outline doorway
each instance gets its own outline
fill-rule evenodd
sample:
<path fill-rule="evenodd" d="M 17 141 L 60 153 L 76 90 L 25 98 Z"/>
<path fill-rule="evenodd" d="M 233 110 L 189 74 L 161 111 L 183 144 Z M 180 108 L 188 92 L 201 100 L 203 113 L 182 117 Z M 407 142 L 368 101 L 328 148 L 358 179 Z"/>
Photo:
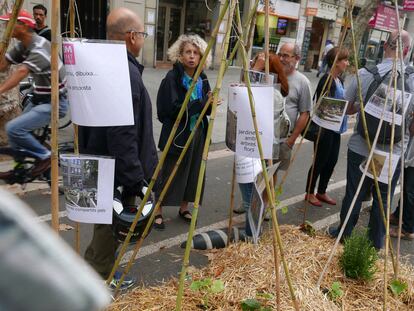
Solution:
<path fill-rule="evenodd" d="M 169 62 L 167 54 L 168 49 L 178 38 L 181 33 L 183 33 L 184 23 L 184 13 L 183 6 L 179 4 L 169 3 L 162 3 L 160 2 L 158 10 L 157 38 L 157 64 L 164 64 Z"/>
<path fill-rule="evenodd" d="M 75 29 L 78 35 L 84 38 L 93 39 L 106 39 L 106 19 L 108 11 L 108 0 L 95 0 L 93 1 L 76 1 L 78 8 L 80 14 L 76 16 Z M 61 25 L 62 33 L 68 31 L 69 31 L 69 24 L 68 17 L 70 1 L 69 0 L 61 1 Z"/>

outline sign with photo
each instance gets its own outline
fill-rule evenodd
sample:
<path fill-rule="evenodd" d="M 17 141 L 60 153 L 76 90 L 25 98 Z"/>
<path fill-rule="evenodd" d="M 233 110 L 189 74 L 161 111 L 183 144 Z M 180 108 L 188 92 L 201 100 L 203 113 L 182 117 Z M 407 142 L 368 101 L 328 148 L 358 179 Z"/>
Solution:
<path fill-rule="evenodd" d="M 226 143 L 232 145 L 235 141 L 235 150 L 237 155 L 254 158 L 260 158 L 251 111 L 247 87 L 240 85 L 234 85 L 229 87 L 229 98 L 227 124 Z M 264 156 L 267 160 L 272 158 L 274 130 L 274 119 L 273 106 L 274 90 L 273 86 L 254 86 L 252 90 L 259 133 L 261 140 Z M 236 124 L 236 131 L 231 131 L 234 127 Z"/>
<path fill-rule="evenodd" d="M 378 177 L 378 181 L 385 184 L 388 184 L 389 174 L 389 160 L 390 154 L 376 149 L 371 160 L 374 164 L 376 173 Z M 394 174 L 400 160 L 400 155 L 393 154 L 391 158 L 391 179 Z M 368 168 L 366 176 L 374 180 L 374 174 L 372 170 L 371 171 L 371 164 Z M 360 166 L 361 172 L 364 172 L 367 161 L 365 160 Z"/>
<path fill-rule="evenodd" d="M 125 43 L 102 41 L 95 41 L 84 39 L 66 39 L 63 43 L 63 51 L 66 73 L 67 85 L 72 121 L 76 124 L 86 126 L 125 126 L 134 124 L 130 77 L 129 76 L 129 68 Z"/>
<path fill-rule="evenodd" d="M 341 128 L 341 126 L 344 121 L 345 116 L 348 103 L 348 101 L 327 97 L 323 97 L 320 102 L 318 108 L 316 109 L 312 118 L 312 121 L 322 127 L 331 130 L 339 132 Z"/>
<path fill-rule="evenodd" d="M 390 87 L 389 92 L 388 91 L 388 86 L 384 83 L 382 83 L 370 98 L 368 102 L 365 107 L 365 112 L 381 120 L 382 113 L 384 112 L 384 122 L 393 123 L 393 110 L 394 92 L 394 88 Z M 405 92 L 404 100 L 402 98 L 402 90 L 396 90 L 396 101 L 395 124 L 400 127 L 402 123 L 403 112 L 405 112 L 411 100 L 412 94 L 408 92 Z M 387 100 L 386 104 L 385 111 L 384 111 L 384 107 L 386 98 Z M 403 108 L 403 101 L 405 106 Z M 387 97 L 387 92 L 388 94 L 388 98 Z"/>
<path fill-rule="evenodd" d="M 247 211 L 247 215 L 252 234 L 253 239 L 254 243 L 258 243 L 259 237 L 262 230 L 262 226 L 265 214 L 265 210 L 266 206 L 263 200 L 263 194 L 266 190 L 266 186 L 262 170 L 255 178 L 254 185 L 252 191 L 252 196 L 250 209 Z M 271 180 L 276 172 L 280 162 L 279 162 L 269 167 L 267 167 L 267 171 L 269 180 Z"/>
<path fill-rule="evenodd" d="M 63 184 L 65 199 L 65 204 L 69 219 L 82 223 L 107 224 L 111 224 L 112 222 L 115 161 L 114 159 L 103 157 L 97 157 L 85 155 L 78 155 L 63 154 L 60 157 L 63 180 Z"/>

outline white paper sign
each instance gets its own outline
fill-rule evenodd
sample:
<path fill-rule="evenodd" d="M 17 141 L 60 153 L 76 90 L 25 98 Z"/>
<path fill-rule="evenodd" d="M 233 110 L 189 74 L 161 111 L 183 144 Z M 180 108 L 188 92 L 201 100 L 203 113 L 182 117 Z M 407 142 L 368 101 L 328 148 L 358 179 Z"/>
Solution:
<path fill-rule="evenodd" d="M 377 89 L 371 97 L 365 107 L 365 112 L 379 119 L 381 118 L 386 97 L 387 93 L 388 86 L 386 84 L 382 83 Z M 411 100 L 412 94 L 405 92 L 404 105 L 404 110 L 402 104 L 402 91 L 398 90 L 396 92 L 396 103 L 395 124 L 400 127 L 402 122 L 402 117 L 403 111 L 407 111 L 407 107 Z M 391 87 L 388 94 L 387 103 L 384 114 L 384 121 L 392 124 L 393 118 L 393 110 L 394 88 Z"/>
<path fill-rule="evenodd" d="M 237 183 L 250 183 L 254 182 L 256 176 L 262 171 L 262 167 L 260 159 L 254 158 L 250 158 L 236 155 L 235 158 L 235 171 L 236 179 Z"/>
<path fill-rule="evenodd" d="M 115 160 L 109 158 L 80 155 L 78 156 L 65 154 L 61 156 L 61 164 L 65 197 L 65 204 L 69 219 L 81 223 L 112 224 L 113 204 L 113 192 L 114 182 Z"/>
<path fill-rule="evenodd" d="M 66 73 L 68 94 L 72 117 L 72 121 L 76 124 L 86 126 L 116 126 L 133 125 L 134 121 L 129 70 L 126 47 L 124 43 L 94 42 L 86 40 L 72 40 L 66 39 L 63 45 Z"/>
<path fill-rule="evenodd" d="M 385 184 L 388 184 L 389 168 L 389 153 L 384 152 L 376 149 L 374 152 L 372 159 L 375 167 L 376 173 L 378 176 L 378 181 Z M 400 155 L 393 154 L 391 160 L 391 179 L 394 174 L 397 166 L 400 160 Z M 371 166 L 369 166 L 367 172 L 367 177 L 374 179 L 374 175 L 371 169 Z M 366 160 L 360 165 L 360 169 L 363 173 L 367 161 Z"/>
<path fill-rule="evenodd" d="M 315 123 L 324 128 L 335 131 L 339 131 L 344 120 L 348 103 L 348 101 L 332 98 L 327 97 L 323 97 L 320 102 L 320 104 L 313 115 L 312 119 Z"/>
<path fill-rule="evenodd" d="M 252 195 L 251 206 L 247 213 L 249 223 L 252 233 L 254 243 L 258 243 L 259 237 L 262 230 L 262 226 L 265 214 L 265 205 L 263 199 L 263 194 L 265 190 L 266 186 L 263 173 L 261 171 L 255 178 L 254 186 L 252 190 Z M 267 171 L 269 180 L 273 178 L 273 177 L 276 172 L 280 162 L 278 162 L 269 167 L 267 167 Z"/>
<path fill-rule="evenodd" d="M 229 89 L 229 107 L 235 114 L 235 118 L 237 118 L 236 149 L 236 154 L 253 158 L 260 158 L 252 117 L 247 88 L 243 86 L 231 86 Z M 272 154 L 274 131 L 273 97 L 274 95 L 272 86 L 262 86 L 260 87 L 252 87 L 252 91 L 255 105 L 256 117 L 264 155 L 264 159 L 272 159 Z"/>

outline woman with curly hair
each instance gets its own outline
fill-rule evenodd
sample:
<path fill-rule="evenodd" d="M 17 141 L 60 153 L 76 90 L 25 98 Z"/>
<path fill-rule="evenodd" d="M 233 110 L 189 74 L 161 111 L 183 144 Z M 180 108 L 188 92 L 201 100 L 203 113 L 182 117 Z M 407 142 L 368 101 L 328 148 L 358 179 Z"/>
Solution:
<path fill-rule="evenodd" d="M 158 118 L 162 124 L 162 128 L 158 146 L 161 151 L 163 151 L 186 95 L 193 81 L 193 77 L 199 65 L 201 59 L 207 47 L 207 43 L 200 37 L 194 34 L 181 35 L 168 51 L 169 59 L 174 62 L 173 69 L 169 71 L 161 83 L 157 97 L 157 112 Z M 192 216 L 188 206 L 189 202 L 194 202 L 196 191 L 199 170 L 202 158 L 202 154 L 207 132 L 208 124 L 207 116 L 205 115 L 195 134 L 190 146 L 165 197 L 163 204 L 169 206 L 180 206 L 178 216 L 190 224 Z M 177 130 L 161 171 L 160 179 L 161 183 L 160 192 L 172 171 L 192 131 L 201 112 L 211 95 L 210 87 L 206 74 L 202 72 L 195 85 L 185 112 Z M 161 207 L 154 220 L 154 228 L 161 230 L 165 229 Z M 211 59 L 209 54 L 205 66 L 209 66 Z M 211 114 L 211 109 L 207 110 L 207 115 Z"/>

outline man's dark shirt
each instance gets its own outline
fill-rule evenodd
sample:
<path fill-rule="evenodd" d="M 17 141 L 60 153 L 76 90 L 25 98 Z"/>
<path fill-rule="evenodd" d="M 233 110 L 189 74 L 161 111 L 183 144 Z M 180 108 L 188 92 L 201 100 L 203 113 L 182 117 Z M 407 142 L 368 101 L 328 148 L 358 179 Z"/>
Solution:
<path fill-rule="evenodd" d="M 49 41 L 51 41 L 51 29 L 46 26 L 44 28 L 40 29 L 35 28 L 34 30 L 38 35 L 43 37 Z"/>

